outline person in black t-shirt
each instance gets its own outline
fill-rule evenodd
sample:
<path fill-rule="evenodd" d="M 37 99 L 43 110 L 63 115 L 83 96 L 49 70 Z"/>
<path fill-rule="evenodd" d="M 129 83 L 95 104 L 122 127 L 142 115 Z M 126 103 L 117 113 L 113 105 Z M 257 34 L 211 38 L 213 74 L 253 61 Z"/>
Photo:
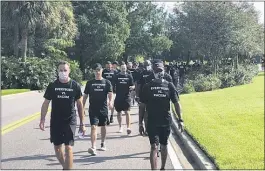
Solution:
<path fill-rule="evenodd" d="M 146 72 L 150 75 L 146 76 L 146 80 L 145 78 L 143 83 L 142 81 L 142 87 L 146 84 L 150 82 L 154 79 L 155 79 L 156 65 L 154 64 L 161 63 L 163 64 L 163 61 L 159 60 L 154 60 L 153 62 L 152 69 L 148 72 Z M 147 130 L 148 114 L 146 111 L 145 107 L 142 104 L 141 107 L 141 111 L 139 113 L 139 117 L 144 117 L 145 129 L 142 127 L 142 123 L 140 123 L 140 127 L 139 128 L 140 134 L 143 134 L 143 131 L 146 135 L 148 133 Z M 168 82 L 172 82 L 172 77 L 168 74 L 165 72 L 164 73 L 164 79 L 168 81 Z M 141 103 L 141 98 L 140 101 Z"/>
<path fill-rule="evenodd" d="M 125 63 L 124 62 L 121 66 L 121 72 L 117 75 L 116 76 L 114 82 L 114 89 L 116 89 L 116 97 L 114 102 L 114 106 L 117 112 L 117 117 L 119 125 L 119 131 L 121 134 L 122 130 L 122 119 L 121 112 L 124 111 L 126 115 L 127 133 L 129 136 L 131 133 L 131 128 L 130 123 L 131 125 L 130 112 L 129 114 L 131 103 L 130 91 L 134 89 L 135 87 L 133 83 L 133 79 L 132 75 L 127 72 L 127 68 Z"/>
<path fill-rule="evenodd" d="M 145 106 L 142 104 L 141 103 L 140 95 L 141 95 L 143 90 L 143 86 L 148 82 L 148 78 L 153 72 L 151 62 L 148 60 L 147 59 L 144 63 L 144 67 L 145 67 L 141 74 L 140 78 L 137 84 L 136 94 L 136 98 L 139 99 L 139 117 L 142 116 L 144 116 L 145 126 L 148 126 L 147 125 L 147 116 Z M 140 134 L 143 135 L 143 134 L 147 135 L 147 132 L 144 132 L 144 130 L 139 130 Z M 143 122 L 139 123 L 141 125 L 142 123 Z M 143 127 L 138 127 L 141 128 Z"/>
<path fill-rule="evenodd" d="M 70 65 L 66 62 L 60 62 L 58 69 L 59 74 L 59 78 L 55 81 L 49 84 L 45 92 L 44 97 L 45 99 L 42 105 L 41 110 L 41 117 L 39 125 L 40 129 L 44 131 L 45 116 L 46 116 L 50 101 L 52 101 L 52 107 L 50 123 L 50 140 L 54 145 L 56 156 L 59 161 L 63 167 L 63 169 L 71 169 L 73 164 L 73 155 L 72 146 L 74 146 L 74 140 L 77 121 L 76 117 L 75 104 L 76 101 L 80 120 L 80 126 L 79 131 L 85 132 L 85 127 L 83 123 L 84 119 L 84 113 L 82 101 L 82 94 L 80 85 L 75 81 L 69 78 L 70 69 Z M 65 146 L 65 156 L 62 148 L 62 144 L 66 145 Z"/>
<path fill-rule="evenodd" d="M 110 61 L 108 61 L 106 65 L 106 68 L 103 70 L 102 75 L 103 78 L 109 80 L 113 86 L 113 82 L 115 75 L 116 74 L 118 73 L 114 71 L 116 70 L 113 70 L 112 65 Z M 111 109 L 110 122 L 111 123 L 113 123 L 113 119 L 114 109 L 114 108 Z M 114 93 L 113 95 L 113 99 L 115 99 L 115 91 L 112 93 Z"/>
<path fill-rule="evenodd" d="M 184 75 L 186 71 L 186 67 L 182 61 L 181 64 L 180 63 L 178 70 L 179 68 L 179 80 L 181 85 L 185 84 L 184 83 Z"/>
<path fill-rule="evenodd" d="M 88 152 L 93 155 L 96 155 L 96 148 L 97 130 L 97 126 L 101 126 L 101 150 L 104 151 L 106 150 L 105 142 L 106 134 L 106 127 L 109 123 L 108 114 L 108 106 L 111 110 L 113 107 L 113 103 L 112 105 L 113 100 L 112 98 L 113 94 L 113 90 L 112 85 L 110 81 L 102 77 L 102 73 L 103 69 L 101 65 L 97 63 L 93 68 L 95 76 L 95 79 L 92 80 L 87 82 L 86 85 L 84 92 L 83 104 L 85 105 L 86 101 L 89 95 L 89 115 L 91 127 L 91 139 L 92 147 L 88 149 Z"/>
<path fill-rule="evenodd" d="M 175 109 L 178 116 L 178 123 L 179 127 L 183 132 L 184 127 L 178 95 L 175 87 L 173 83 L 169 82 L 164 79 L 164 68 L 163 63 L 156 63 L 154 69 L 155 75 L 155 79 L 148 83 L 144 86 L 143 91 L 140 98 L 142 103 L 146 106 L 148 114 L 148 122 L 147 127 L 149 140 L 151 145 L 150 161 L 152 170 L 157 170 L 157 159 L 158 145 L 161 144 L 161 170 L 165 169 L 166 160 L 168 151 L 167 150 L 168 139 L 170 134 L 170 128 L 172 121 L 170 110 L 170 101 L 174 102 Z M 142 122 L 144 118 L 140 118 L 140 122 Z"/>
<path fill-rule="evenodd" d="M 115 60 L 112 64 L 113 69 L 116 75 L 117 74 L 120 72 L 120 68 L 119 70 L 118 67 L 119 63 L 116 61 Z"/>
<path fill-rule="evenodd" d="M 136 77 L 139 77 L 138 74 L 137 70 L 138 64 L 139 63 L 135 62 L 132 64 L 132 62 L 128 62 L 127 67 L 128 65 L 128 67 L 127 71 L 132 75 L 134 83 L 132 84 L 136 85 L 137 84 L 136 80 L 139 79 Z M 136 93 L 135 89 L 133 90 L 130 91 L 130 92 L 132 103 L 132 105 L 135 105 Z"/>

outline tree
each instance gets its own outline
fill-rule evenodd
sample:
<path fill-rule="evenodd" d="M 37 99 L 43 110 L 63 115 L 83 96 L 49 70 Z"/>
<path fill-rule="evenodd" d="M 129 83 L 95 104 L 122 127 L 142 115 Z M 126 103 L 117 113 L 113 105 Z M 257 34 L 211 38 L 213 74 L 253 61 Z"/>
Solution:
<path fill-rule="evenodd" d="M 101 62 L 104 60 L 114 60 L 118 59 L 125 50 L 125 46 L 124 42 L 128 37 L 130 31 L 128 22 L 126 18 L 128 13 L 127 14 L 125 3 L 121 2 L 94 2 L 73 2 L 74 8 L 75 13 L 78 24 L 79 36 L 76 40 L 75 52 L 80 62 L 82 71 L 84 71 L 85 67 L 91 62 Z"/>
<path fill-rule="evenodd" d="M 34 43 L 38 46 L 36 49 L 40 48 L 38 45 L 44 43 L 45 39 L 54 38 L 61 38 L 71 39 L 75 35 L 76 31 L 76 27 L 73 19 L 73 15 L 70 2 L 57 2 L 35 1 L 37 2 L 29 1 L 13 1 L 11 2 L 1 2 L 2 26 L 7 33 L 7 29 L 13 28 L 14 30 L 12 34 L 13 40 L 13 44 L 12 42 L 14 48 L 13 53 L 14 56 L 23 58 L 23 61 L 26 61 L 27 52 L 28 48 L 28 42 L 34 47 Z M 21 49 L 21 54 L 19 53 L 19 49 Z M 40 43 L 37 41 L 41 39 Z"/>
<path fill-rule="evenodd" d="M 130 37 L 126 41 L 126 47 L 124 55 L 124 60 L 127 61 L 129 57 L 135 58 L 138 55 L 143 55 L 149 58 L 157 57 L 161 57 L 163 51 L 168 50 L 172 44 L 172 41 L 167 38 L 166 34 L 166 30 L 165 26 L 166 14 L 163 10 L 163 8 L 158 8 L 157 5 L 151 2 L 136 2 L 133 4 L 129 4 L 127 10 L 129 13 L 128 17 L 127 17 L 130 24 L 131 31 L 130 32 Z"/>

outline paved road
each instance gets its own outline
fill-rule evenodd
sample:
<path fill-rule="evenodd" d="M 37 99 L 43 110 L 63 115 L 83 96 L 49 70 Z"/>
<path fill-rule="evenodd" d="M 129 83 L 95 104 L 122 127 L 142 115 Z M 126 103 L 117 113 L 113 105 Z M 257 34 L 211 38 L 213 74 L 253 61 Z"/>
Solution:
<path fill-rule="evenodd" d="M 16 121 L 35 113 L 40 112 L 41 106 L 43 102 L 44 98 L 43 97 L 43 92 L 41 93 L 37 91 L 33 91 L 31 92 L 23 93 L 19 94 L 3 96 L 1 98 L 2 103 L 1 106 L 1 126 L 4 127 L 9 124 Z"/>
<path fill-rule="evenodd" d="M 90 139 L 87 134 L 84 140 L 76 138 L 76 142 L 74 148 L 74 169 L 146 169 L 150 169 L 149 158 L 149 151 L 150 149 L 148 139 L 147 137 L 138 136 L 137 126 L 138 115 L 136 113 L 136 106 L 132 110 L 132 129 L 133 131 L 131 136 L 127 136 L 126 133 L 117 133 L 118 129 L 117 122 L 108 127 L 108 132 L 106 141 L 108 150 L 104 152 L 99 151 L 97 156 L 90 156 L 87 152 L 88 147 L 90 147 Z M 43 132 L 38 129 L 38 119 L 10 132 L 2 136 L 2 169 L 62 169 L 54 155 L 52 144 L 49 141 L 49 124 L 47 124 L 46 131 Z M 166 169 L 174 169 L 170 158 L 168 158 Z M 97 147 L 100 147 L 100 138 L 97 142 Z M 86 123 L 88 124 L 88 118 L 86 116 Z M 178 163 L 178 160 L 173 162 Z M 91 128 L 88 126 L 88 130 Z"/>
<path fill-rule="evenodd" d="M 138 135 L 138 116 L 137 107 L 132 107 L 132 136 L 127 136 L 124 128 L 124 133 L 118 133 L 117 119 L 115 117 L 115 123 L 108 127 L 107 140 L 106 142 L 108 150 L 104 152 L 99 151 L 97 156 L 91 156 L 86 152 L 90 145 L 89 131 L 88 131 L 84 141 L 76 137 L 76 142 L 74 148 L 74 169 L 144 169 L 150 169 L 149 156 L 149 152 L 150 150 L 148 138 L 144 137 Z M 2 135 L 2 145 L 1 170 L 8 169 L 62 169 L 54 155 L 53 147 L 49 140 L 49 125 L 48 121 L 46 131 L 43 132 L 38 129 L 39 119 L 38 118 L 12 131 Z M 27 116 L 40 111 L 40 108 L 43 101 L 43 93 L 31 92 L 33 93 L 2 97 L 2 127 L 10 123 Z M 182 168 L 179 161 L 171 146 L 170 155 L 168 158 L 166 169 Z M 87 130 L 91 130 L 90 127 L 88 117 L 86 117 Z M 100 137 L 97 142 L 97 147 L 100 147 Z M 125 124 L 125 117 L 124 115 L 123 123 Z M 16 107 L 12 107 L 17 103 Z"/>

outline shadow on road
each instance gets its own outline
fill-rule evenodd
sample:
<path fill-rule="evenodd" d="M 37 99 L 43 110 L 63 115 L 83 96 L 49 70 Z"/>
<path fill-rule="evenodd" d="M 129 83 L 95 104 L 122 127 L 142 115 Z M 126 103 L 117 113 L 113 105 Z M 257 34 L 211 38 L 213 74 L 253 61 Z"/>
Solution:
<path fill-rule="evenodd" d="M 131 138 L 136 137 L 141 135 L 130 135 L 132 136 L 124 135 L 118 135 L 116 136 L 107 136 L 106 140 L 116 139 Z M 85 135 L 84 138 L 85 139 L 79 139 L 79 137 L 77 136 L 75 136 L 75 141 L 87 141 L 91 140 L 90 136 L 89 135 Z M 38 139 L 41 140 L 50 140 L 50 138 L 46 138 L 44 139 Z M 97 139 L 100 140 L 100 136 L 99 134 Z"/>
<path fill-rule="evenodd" d="M 149 154 L 151 152 L 145 152 L 132 154 L 116 156 L 107 157 L 105 156 L 100 156 L 82 155 L 77 155 L 75 154 L 82 153 L 87 153 L 87 151 L 81 151 L 79 152 L 75 152 L 74 154 L 74 158 L 77 156 L 81 156 L 80 157 L 79 159 L 74 159 L 74 164 L 75 163 L 86 163 L 82 165 L 90 165 L 95 164 L 102 163 L 106 162 L 110 160 L 121 160 L 133 158 L 142 158 L 144 160 L 149 160 L 149 157 L 142 157 L 137 155 Z M 60 163 L 58 162 L 56 163 L 47 164 L 47 165 L 52 166 L 56 165 L 60 165 Z"/>
<path fill-rule="evenodd" d="M 150 152 L 146 152 L 131 154 L 116 156 L 107 157 L 105 156 L 92 156 L 85 151 L 81 151 L 77 152 L 74 152 L 74 163 L 87 163 L 82 165 L 89 165 L 93 164 L 102 163 L 111 160 L 120 160 L 134 158 L 141 158 L 144 160 L 149 160 L 149 157 L 145 157 L 139 156 L 137 155 L 141 155 L 149 153 Z M 60 164 L 56 158 L 55 155 L 44 155 L 40 154 L 40 155 L 27 156 L 11 158 L 6 159 L 2 159 L 1 162 L 6 162 L 22 160 L 27 160 L 31 161 L 38 160 L 46 160 L 52 162 L 57 162 L 55 163 L 51 163 L 46 165 L 52 166 L 55 165 L 60 165 Z M 85 153 L 87 154 L 80 155 L 80 153 Z M 77 159 L 75 158 L 80 157 Z M 2 169 L 4 169 L 3 167 Z"/>

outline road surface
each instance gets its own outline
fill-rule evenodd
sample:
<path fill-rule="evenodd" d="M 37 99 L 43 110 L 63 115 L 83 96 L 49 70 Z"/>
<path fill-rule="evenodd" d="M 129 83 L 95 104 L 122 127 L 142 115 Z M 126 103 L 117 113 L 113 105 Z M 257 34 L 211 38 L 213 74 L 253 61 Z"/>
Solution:
<path fill-rule="evenodd" d="M 107 138 L 106 142 L 107 148 L 106 152 L 98 151 L 98 156 L 91 156 L 87 153 L 87 149 L 91 146 L 89 134 L 90 134 L 90 129 L 89 120 L 87 115 L 85 119 L 87 127 L 87 133 L 85 139 L 81 140 L 76 135 L 76 141 L 73 149 L 74 153 L 74 169 L 122 169 L 126 170 L 145 169 L 150 169 L 149 157 L 150 147 L 149 142 L 147 137 L 138 136 L 138 117 L 137 106 L 132 107 L 132 135 L 127 137 L 126 133 L 125 124 L 124 126 L 124 133 L 118 133 L 117 119 L 115 117 L 115 123 L 111 124 L 107 129 Z M 62 169 L 54 154 L 53 147 L 49 139 L 49 115 L 47 115 L 46 121 L 47 119 L 46 129 L 43 133 L 38 127 L 39 121 L 39 117 L 13 130 L 2 135 L 2 145 L 1 170 L 10 169 Z M 2 128 L 11 123 L 34 113 L 39 112 L 43 99 L 43 93 L 34 92 L 19 95 L 9 96 L 2 98 Z M 170 154 L 167 161 L 166 169 L 173 170 L 182 168 L 178 158 L 170 145 L 169 152 Z M 100 135 L 97 141 L 97 148 L 100 148 Z M 125 122 L 125 116 L 123 116 L 123 125 Z"/>

